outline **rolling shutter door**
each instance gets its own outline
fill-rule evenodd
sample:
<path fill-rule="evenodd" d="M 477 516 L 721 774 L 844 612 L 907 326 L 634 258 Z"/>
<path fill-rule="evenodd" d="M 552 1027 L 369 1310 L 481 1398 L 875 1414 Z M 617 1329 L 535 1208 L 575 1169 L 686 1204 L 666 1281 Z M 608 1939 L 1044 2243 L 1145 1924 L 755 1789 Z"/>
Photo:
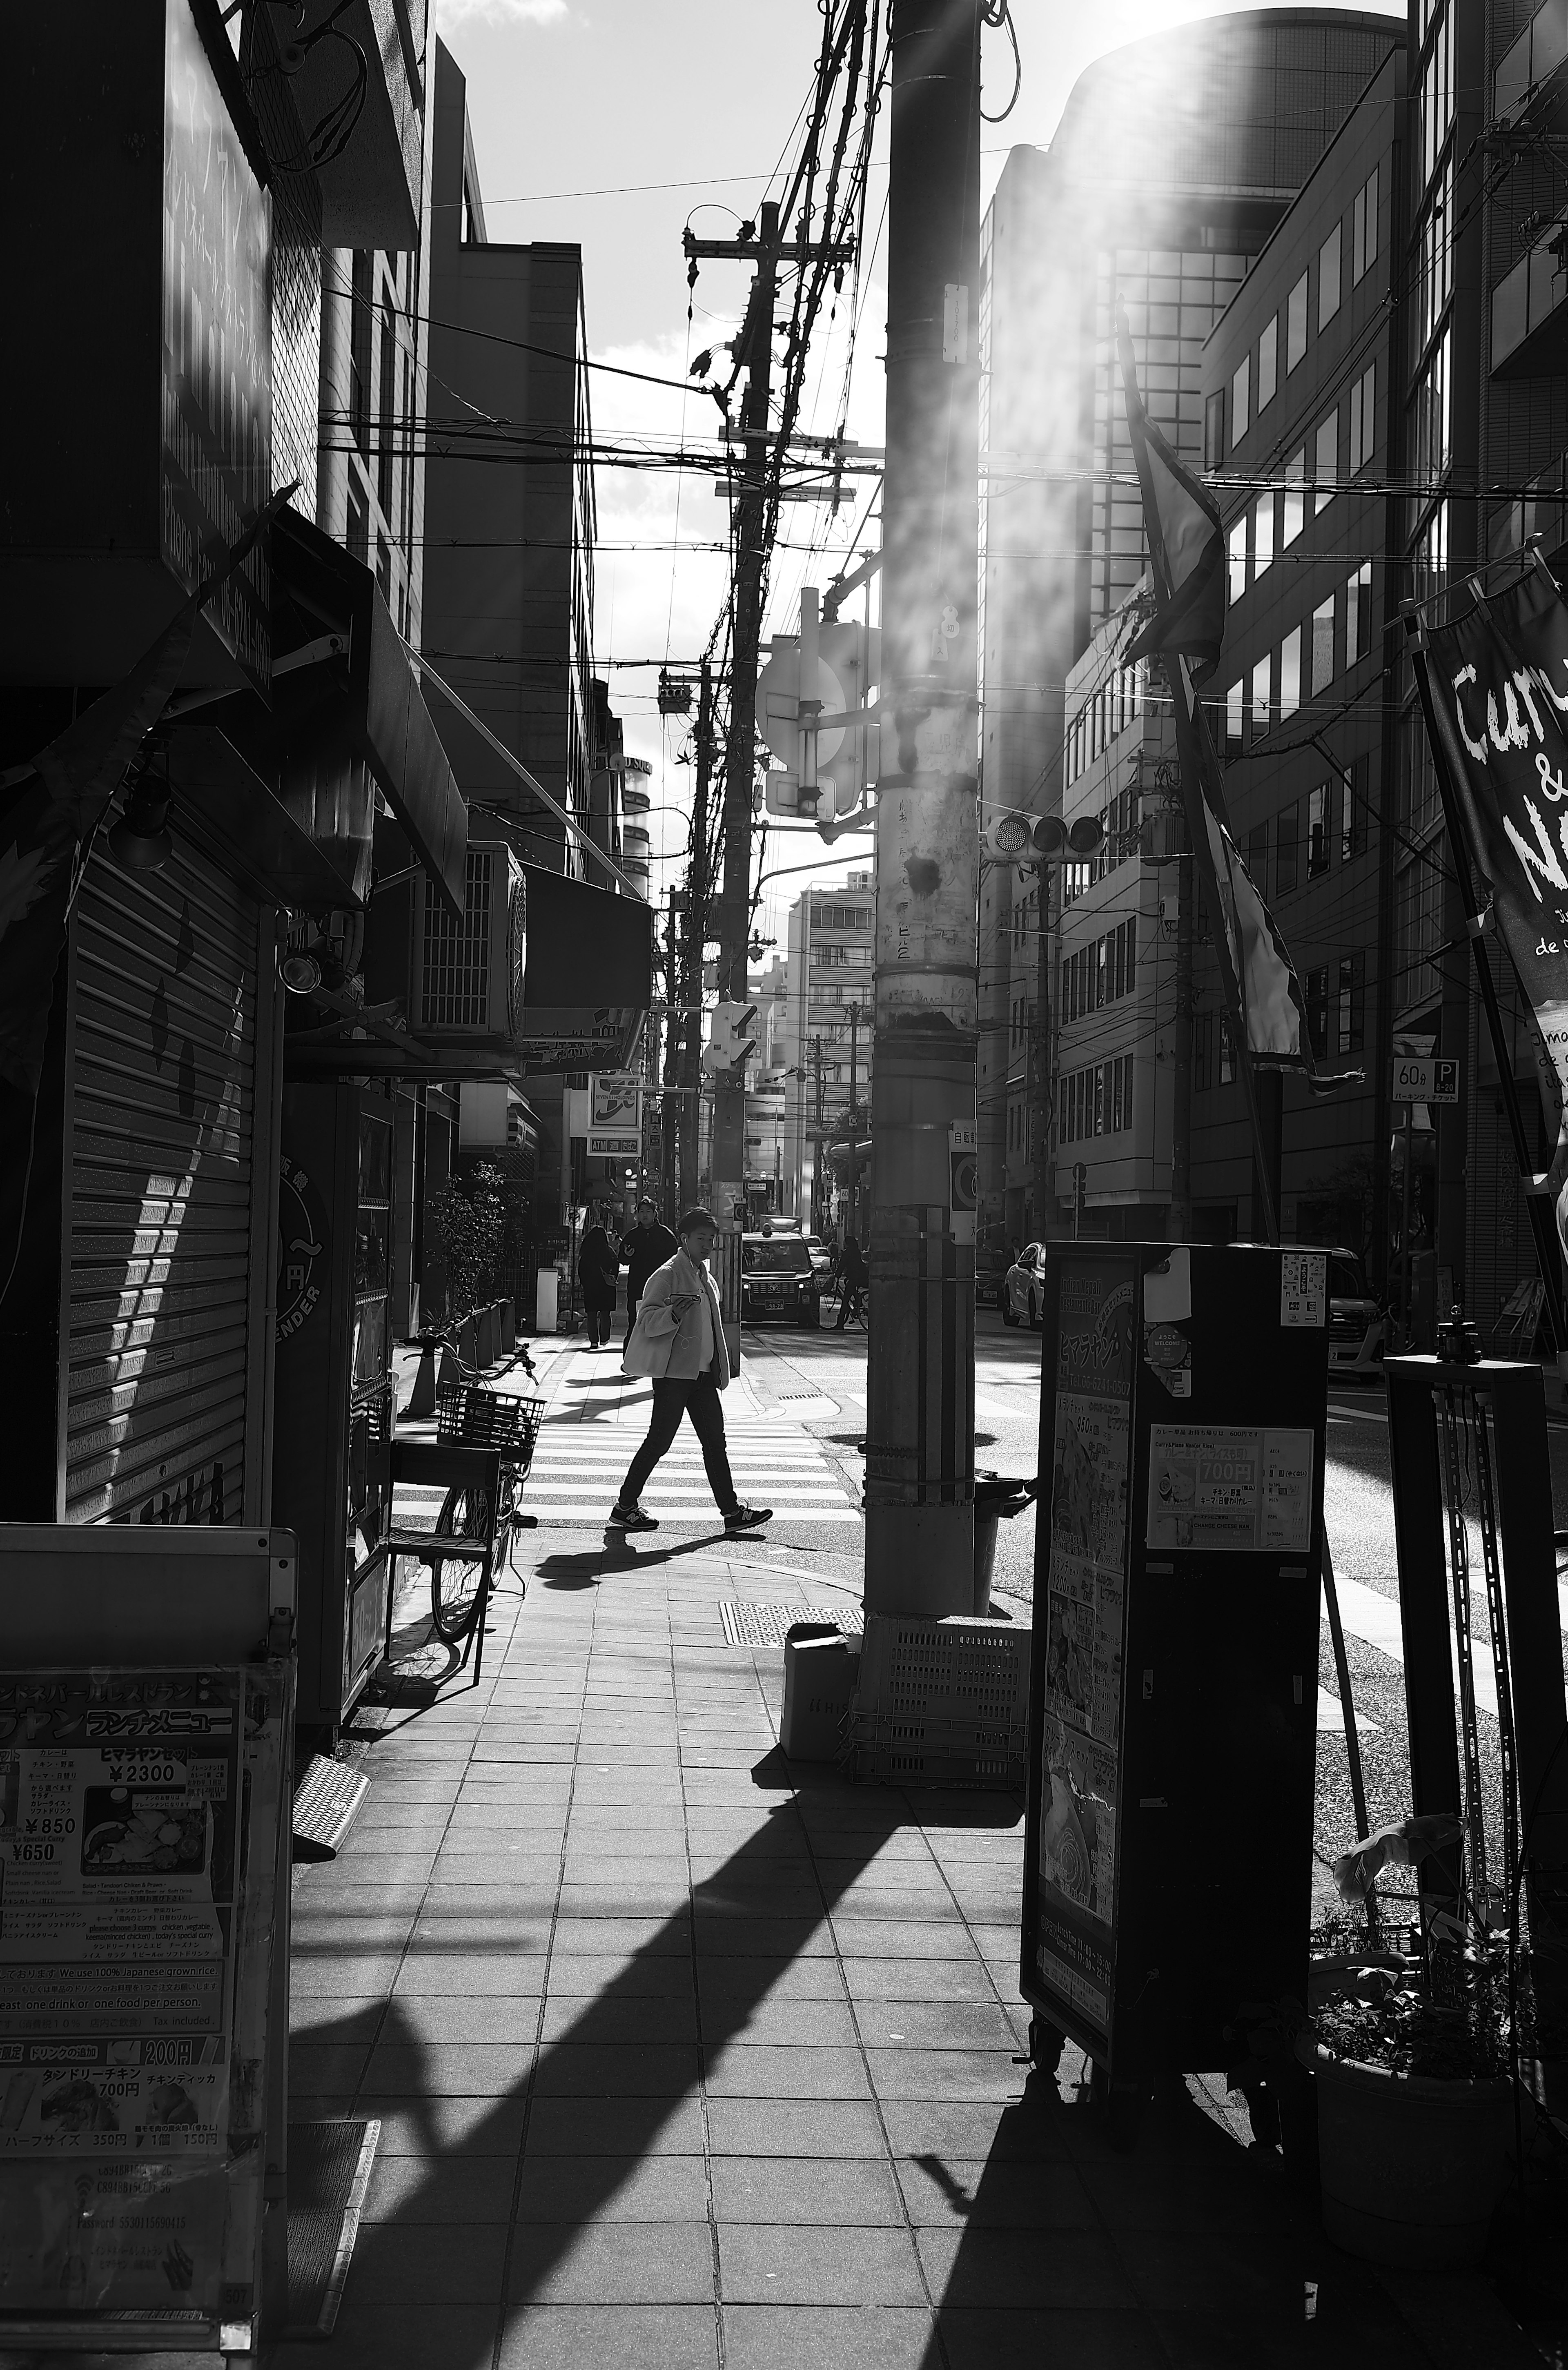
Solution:
<path fill-rule="evenodd" d="M 157 874 L 123 873 L 100 848 L 88 866 L 72 928 L 68 1218 L 63 1519 L 72 1523 L 147 1520 L 224 1523 L 242 1520 L 251 1293 L 259 908 L 213 862 L 183 838 Z"/>

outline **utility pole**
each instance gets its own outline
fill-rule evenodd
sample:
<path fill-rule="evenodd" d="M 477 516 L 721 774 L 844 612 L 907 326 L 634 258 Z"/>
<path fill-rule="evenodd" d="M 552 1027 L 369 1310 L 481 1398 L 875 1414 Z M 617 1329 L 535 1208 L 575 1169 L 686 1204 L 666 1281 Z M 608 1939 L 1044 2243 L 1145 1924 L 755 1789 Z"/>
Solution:
<path fill-rule="evenodd" d="M 1035 893 L 1037 933 L 1037 971 L 1034 1029 L 1031 1039 L 1035 1070 L 1031 1109 L 1033 1124 L 1034 1217 L 1032 1231 L 1037 1237 L 1045 1237 L 1052 1196 L 1049 1191 L 1049 1148 L 1055 1079 L 1051 1054 L 1053 929 L 1051 905 L 1057 867 L 1041 864 Z"/>
<path fill-rule="evenodd" d="M 1168 1238 L 1175 1243 L 1192 1240 L 1193 1212 L 1191 1167 L 1194 962 L 1193 866 L 1191 852 L 1185 850 L 1185 820 L 1178 800 L 1170 811 L 1184 845 L 1176 865 L 1178 907 L 1172 1053 L 1171 1189 Z"/>
<path fill-rule="evenodd" d="M 698 1194 L 703 951 L 708 931 L 709 884 L 707 872 L 708 821 L 713 742 L 712 713 L 713 683 L 710 662 L 705 657 L 700 667 L 698 718 L 694 731 L 696 766 L 691 865 L 688 873 L 686 945 L 685 1036 L 681 1132 L 680 1201 L 683 1210 L 695 1204 Z"/>
<path fill-rule="evenodd" d="M 745 448 L 735 512 L 730 716 L 725 753 L 722 887 L 718 905 L 719 995 L 723 1000 L 746 1003 L 756 686 L 764 574 L 774 313 L 780 259 L 804 269 L 814 260 L 853 259 L 853 244 L 811 243 L 803 221 L 799 237 L 787 244 L 781 238 L 778 204 L 770 201 L 760 205 L 756 240 L 708 240 L 686 233 L 682 243 L 693 270 L 701 259 L 750 260 L 755 268 L 740 353 L 749 374 L 740 426 Z M 720 1229 L 720 1278 L 732 1370 L 739 1371 L 740 1240 L 744 1202 L 744 1065 L 715 1078 L 712 1168 L 714 1214 Z"/>
<path fill-rule="evenodd" d="M 978 830 L 975 601 L 977 570 L 980 0 L 898 0 L 893 13 L 882 633 L 884 699 L 876 833 L 875 1136 L 868 1399 L 865 1605 L 868 1615 L 945 1615 L 972 1610 L 974 1518 L 974 1235 L 967 1212 L 960 1237 L 952 1208 L 953 1141 L 972 1146 L 976 1114 Z"/>
<path fill-rule="evenodd" d="M 847 1158 L 847 1226 L 850 1233 L 859 1234 L 857 1207 L 858 1196 L 858 1032 L 862 1009 L 858 1001 L 849 1005 L 850 1036 L 849 1092 L 848 1113 L 849 1134 Z"/>
<path fill-rule="evenodd" d="M 669 1225 L 675 1214 L 673 1206 L 677 1180 L 676 1116 L 684 1099 L 675 1090 L 680 1084 L 684 1046 L 680 1016 L 682 960 L 677 924 L 680 917 L 678 894 L 672 893 L 667 918 L 665 958 L 666 1002 L 663 1072 L 664 1093 L 661 1099 L 661 1167 L 658 1187 L 663 1221 Z"/>

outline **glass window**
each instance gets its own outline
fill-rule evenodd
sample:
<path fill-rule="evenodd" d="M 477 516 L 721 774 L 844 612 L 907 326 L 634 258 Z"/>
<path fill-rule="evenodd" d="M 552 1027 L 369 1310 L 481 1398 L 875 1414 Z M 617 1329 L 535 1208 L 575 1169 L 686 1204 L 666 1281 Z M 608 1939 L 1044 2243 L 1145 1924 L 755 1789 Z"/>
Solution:
<path fill-rule="evenodd" d="M 1269 731 L 1271 722 L 1271 684 L 1273 655 L 1271 651 L 1258 661 L 1252 671 L 1252 720 L 1254 735 L 1260 735 Z"/>
<path fill-rule="evenodd" d="M 1205 401 L 1204 455 L 1205 469 L 1218 468 L 1224 458 L 1224 388 L 1210 395 Z"/>
<path fill-rule="evenodd" d="M 1355 384 L 1350 394 L 1349 472 L 1353 477 L 1371 460 L 1375 443 L 1376 408 L 1376 364 L 1375 361 Z"/>
<path fill-rule="evenodd" d="M 1364 953 L 1359 950 L 1340 958 L 1338 965 L 1337 1029 L 1337 1050 L 1342 1055 L 1359 1052 L 1363 1048 Z"/>
<path fill-rule="evenodd" d="M 1330 861 L 1330 786 L 1325 782 L 1313 788 L 1309 794 L 1307 804 L 1307 875 L 1309 880 L 1328 871 Z"/>
<path fill-rule="evenodd" d="M 1378 169 L 1375 167 L 1355 201 L 1353 223 L 1353 283 L 1357 285 L 1378 256 Z"/>
<path fill-rule="evenodd" d="M 1350 770 L 1350 778 L 1342 783 L 1343 800 L 1342 812 L 1341 861 L 1345 862 L 1361 852 L 1364 845 L 1365 783 L 1367 771 L 1367 760 L 1356 760 Z M 1423 731 L 1421 736 L 1423 749 L 1430 762 Z"/>
<path fill-rule="evenodd" d="M 1415 436 L 1415 475 L 1418 487 L 1430 488 L 1445 474 L 1451 454 L 1450 365 L 1451 325 L 1439 337 L 1417 382 L 1412 397 Z"/>
<path fill-rule="evenodd" d="M 1276 821 L 1275 873 L 1275 894 L 1280 895 L 1290 893 L 1297 884 L 1298 860 L 1299 805 L 1293 802 L 1278 813 Z"/>
<path fill-rule="evenodd" d="M 1334 599 L 1332 595 L 1314 609 L 1312 618 L 1309 690 L 1315 696 L 1332 683 L 1334 671 Z"/>
<path fill-rule="evenodd" d="M 1282 719 L 1296 713 L 1299 707 L 1302 633 L 1299 625 L 1286 636 L 1281 646 L 1278 698 L 1278 711 Z"/>
<path fill-rule="evenodd" d="M 1231 526 L 1228 541 L 1228 599 L 1231 605 L 1239 602 L 1246 591 L 1248 577 L 1247 546 L 1248 542 L 1248 514 L 1244 512 Z"/>
<path fill-rule="evenodd" d="M 1297 368 L 1306 354 L 1308 339 L 1309 274 L 1305 270 L 1288 295 L 1286 313 L 1286 375 Z"/>
<path fill-rule="evenodd" d="M 1260 497 L 1255 508 L 1253 546 L 1255 576 L 1260 578 L 1273 562 L 1275 497 L 1270 493 Z"/>
<path fill-rule="evenodd" d="M 1345 647 L 1346 665 L 1366 655 L 1371 641 L 1371 561 L 1365 561 L 1348 579 Z"/>
<path fill-rule="evenodd" d="M 1261 333 L 1258 352 L 1257 411 L 1261 415 L 1274 396 L 1277 375 L 1278 315 L 1269 321 Z"/>
<path fill-rule="evenodd" d="M 1300 535 L 1304 527 L 1306 500 L 1304 487 L 1306 469 L 1306 453 L 1304 447 L 1287 459 L 1285 470 L 1286 485 L 1282 497 L 1281 549 L 1292 545 Z"/>
<path fill-rule="evenodd" d="M 1338 446 L 1338 410 L 1337 406 L 1319 426 L 1315 438 L 1314 476 L 1318 489 L 1314 505 L 1315 514 L 1320 513 L 1332 500 L 1332 489 L 1337 481 Z"/>
<path fill-rule="evenodd" d="M 1250 419 L 1251 355 L 1243 358 L 1233 376 L 1231 386 L 1231 416 L 1230 439 L 1231 450 L 1246 433 Z"/>
<path fill-rule="evenodd" d="M 1341 298 L 1342 223 L 1337 220 L 1320 250 L 1318 326 L 1320 332 L 1338 313 Z"/>
<path fill-rule="evenodd" d="M 1243 696 L 1243 684 L 1239 681 L 1231 685 L 1226 696 L 1225 709 L 1225 753 L 1228 756 L 1240 754 L 1242 744 Z"/>

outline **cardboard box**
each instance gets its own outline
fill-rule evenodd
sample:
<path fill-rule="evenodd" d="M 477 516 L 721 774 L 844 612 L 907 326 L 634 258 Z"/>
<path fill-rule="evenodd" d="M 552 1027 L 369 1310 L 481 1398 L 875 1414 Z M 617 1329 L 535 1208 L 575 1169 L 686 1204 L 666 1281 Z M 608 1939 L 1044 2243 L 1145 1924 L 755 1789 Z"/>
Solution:
<path fill-rule="evenodd" d="M 844 1751 L 846 1739 L 841 1732 L 857 1681 L 860 1659 L 856 1642 L 826 1626 L 801 1623 L 788 1634 L 784 1651 L 784 1697 L 781 1728 L 781 1746 L 788 1759 L 836 1762 Z"/>

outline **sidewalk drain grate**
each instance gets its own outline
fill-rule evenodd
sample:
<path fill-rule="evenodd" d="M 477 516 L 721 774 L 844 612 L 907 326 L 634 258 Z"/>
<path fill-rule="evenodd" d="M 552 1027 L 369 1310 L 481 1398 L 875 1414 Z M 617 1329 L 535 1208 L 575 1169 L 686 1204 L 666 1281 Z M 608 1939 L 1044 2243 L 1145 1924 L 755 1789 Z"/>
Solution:
<path fill-rule="evenodd" d="M 863 1614 L 860 1607 L 819 1607 L 767 1602 L 758 1603 L 721 1600 L 719 1608 L 727 1644 L 733 1646 L 783 1646 L 790 1627 L 801 1622 L 832 1623 L 847 1635 L 863 1633 Z"/>

